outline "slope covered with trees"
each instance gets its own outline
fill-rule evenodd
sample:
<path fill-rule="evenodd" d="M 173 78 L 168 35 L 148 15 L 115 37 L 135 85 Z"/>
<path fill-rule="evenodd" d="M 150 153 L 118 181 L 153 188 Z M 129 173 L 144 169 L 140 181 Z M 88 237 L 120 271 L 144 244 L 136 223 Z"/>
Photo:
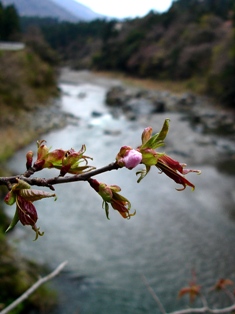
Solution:
<path fill-rule="evenodd" d="M 108 38 L 104 39 L 101 52 L 94 58 L 94 63 L 98 68 L 102 68 L 120 70 L 139 76 L 160 79 L 187 80 L 190 87 L 198 89 L 220 98 L 223 101 L 234 106 L 235 92 L 235 61 L 234 24 L 232 18 L 235 12 L 231 1 L 215 1 L 179 0 L 174 3 L 169 11 L 163 14 L 156 14 L 151 12 L 144 18 L 126 22 L 120 32 L 110 33 Z"/>
<path fill-rule="evenodd" d="M 167 12 L 161 14 L 151 11 L 146 17 L 121 22 L 114 20 L 109 21 L 101 20 L 96 20 L 89 23 L 59 23 L 54 20 L 23 20 L 22 24 L 25 30 L 32 23 L 39 25 L 46 39 L 54 49 L 58 51 L 62 60 L 77 68 L 93 68 L 101 70 L 120 71 L 136 76 L 165 80 L 176 80 L 186 82 L 188 88 L 211 95 L 233 107 L 235 100 L 235 19 L 235 8 L 233 0 L 179 0 L 174 2 Z"/>

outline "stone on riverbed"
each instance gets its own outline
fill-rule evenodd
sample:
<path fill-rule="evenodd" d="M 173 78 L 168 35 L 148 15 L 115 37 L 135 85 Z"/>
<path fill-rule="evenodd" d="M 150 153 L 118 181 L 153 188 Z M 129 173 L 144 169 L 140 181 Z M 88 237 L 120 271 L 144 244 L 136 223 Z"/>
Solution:
<path fill-rule="evenodd" d="M 106 95 L 106 105 L 113 107 L 118 107 L 122 108 L 124 112 L 132 111 L 141 114 L 162 113 L 167 111 L 171 111 L 184 112 L 192 109 L 192 107 L 196 104 L 197 98 L 191 93 L 185 93 L 179 96 L 174 95 L 166 91 L 157 91 L 141 89 L 131 88 L 126 88 L 122 86 L 114 86 L 109 89 Z"/>
<path fill-rule="evenodd" d="M 167 91 L 148 90 L 128 87 L 125 87 L 121 85 L 110 87 L 106 95 L 106 104 L 111 107 L 113 112 L 120 111 L 126 115 L 127 119 L 132 120 L 137 120 L 141 117 L 168 112 L 184 113 L 186 117 L 198 131 L 205 132 L 216 132 L 222 134 L 235 134 L 234 111 L 232 114 L 227 110 L 222 110 L 222 108 L 215 108 L 215 105 L 211 105 L 209 100 L 205 97 L 197 96 L 191 93 L 187 92 L 180 95 L 176 95 Z"/>

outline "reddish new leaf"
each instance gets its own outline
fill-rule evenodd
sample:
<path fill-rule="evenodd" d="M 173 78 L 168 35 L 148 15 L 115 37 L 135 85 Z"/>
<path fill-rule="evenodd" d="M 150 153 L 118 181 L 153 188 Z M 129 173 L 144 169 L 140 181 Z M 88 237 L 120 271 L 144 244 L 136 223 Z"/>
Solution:
<path fill-rule="evenodd" d="M 191 284 L 187 287 L 183 288 L 179 291 L 178 296 L 181 297 L 185 295 L 186 294 L 188 294 L 190 299 L 190 302 L 193 302 L 194 301 L 196 297 L 200 295 L 200 291 L 201 287 L 195 284 Z"/>
<path fill-rule="evenodd" d="M 16 202 L 17 204 L 18 215 L 19 219 L 23 225 L 28 225 L 35 226 L 36 222 L 38 218 L 36 209 L 32 202 L 26 200 L 22 197 L 19 195 L 18 194 Z"/>
<path fill-rule="evenodd" d="M 229 280 L 231 279 L 226 279 L 222 278 L 218 280 L 212 289 L 212 290 L 216 290 L 218 291 L 226 289 L 226 287 L 230 285 L 230 286 L 234 284 L 233 281 Z"/>

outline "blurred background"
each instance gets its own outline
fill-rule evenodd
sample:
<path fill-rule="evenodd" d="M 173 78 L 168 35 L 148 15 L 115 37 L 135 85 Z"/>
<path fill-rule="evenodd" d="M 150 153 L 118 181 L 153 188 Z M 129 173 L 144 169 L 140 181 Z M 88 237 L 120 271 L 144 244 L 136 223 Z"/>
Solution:
<path fill-rule="evenodd" d="M 121 146 L 128 145 L 135 147 L 141 144 L 141 133 L 145 127 L 152 126 L 154 132 L 158 132 L 166 118 L 170 118 L 170 130 L 162 150 L 180 162 L 187 163 L 189 168 L 202 169 L 202 175 L 189 174 L 189 180 L 197 187 L 193 192 L 188 188 L 182 192 L 176 191 L 177 185 L 154 168 L 139 185 L 134 171 L 124 170 L 98 175 L 97 180 L 110 184 L 118 184 L 122 189 L 122 194 L 129 199 L 137 213 L 127 222 L 115 211 L 110 211 L 110 221 L 106 219 L 101 200 L 86 182 L 56 186 L 57 202 L 46 200 L 36 203 L 39 219 L 37 224 L 46 235 L 34 242 L 34 235 L 30 228 L 17 225 L 13 232 L 4 233 L 16 209 L 1 202 L 0 251 L 0 309 L 5 307 L 37 280 L 38 274 L 44 275 L 64 260 L 69 262 L 62 274 L 47 285 L 41 288 L 16 309 L 14 313 L 148 313 L 161 313 L 142 279 L 143 274 L 162 302 L 167 312 L 185 308 L 188 304 L 188 298 L 177 299 L 177 293 L 182 287 L 187 286 L 195 272 L 197 283 L 202 286 L 211 307 L 223 307 L 232 304 L 228 297 L 207 292 L 220 277 L 235 280 L 234 262 L 235 216 L 235 127 L 234 123 L 235 87 L 235 4 L 233 0 L 191 0 L 163 1 L 147 1 L 143 3 L 104 1 L 45 0 L 40 2 L 19 0 L 1 0 L 0 6 L 0 176 L 23 173 L 25 169 L 25 155 L 28 150 L 36 151 L 36 140 L 45 139 L 49 147 L 79 150 L 82 144 L 86 144 L 88 155 L 94 158 L 92 165 L 101 167 L 113 161 Z M 58 176 L 58 171 L 50 170 L 37 174 L 44 177 Z M 3 200 L 7 190 L 3 186 L 0 191 Z M 199 299 L 193 306 L 201 306 Z"/>

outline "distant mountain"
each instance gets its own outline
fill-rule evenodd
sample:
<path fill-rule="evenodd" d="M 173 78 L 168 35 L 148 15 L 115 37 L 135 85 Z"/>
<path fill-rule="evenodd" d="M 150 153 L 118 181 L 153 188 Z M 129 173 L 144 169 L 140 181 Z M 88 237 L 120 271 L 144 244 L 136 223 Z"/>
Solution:
<path fill-rule="evenodd" d="M 96 13 L 89 8 L 82 4 L 76 1 L 72 0 L 50 0 L 61 7 L 62 7 L 72 14 L 76 16 L 77 18 L 85 20 L 93 20 L 99 18 L 105 18 L 105 16 L 100 14 Z"/>
<path fill-rule="evenodd" d="M 0 0 L 4 6 L 14 4 L 20 16 L 25 16 L 32 17 L 30 16 L 47 17 L 52 17 L 62 21 L 62 20 L 72 22 L 78 22 L 79 20 L 90 21 L 97 18 L 102 18 L 101 15 L 94 12 L 87 7 L 73 0 Z"/>

